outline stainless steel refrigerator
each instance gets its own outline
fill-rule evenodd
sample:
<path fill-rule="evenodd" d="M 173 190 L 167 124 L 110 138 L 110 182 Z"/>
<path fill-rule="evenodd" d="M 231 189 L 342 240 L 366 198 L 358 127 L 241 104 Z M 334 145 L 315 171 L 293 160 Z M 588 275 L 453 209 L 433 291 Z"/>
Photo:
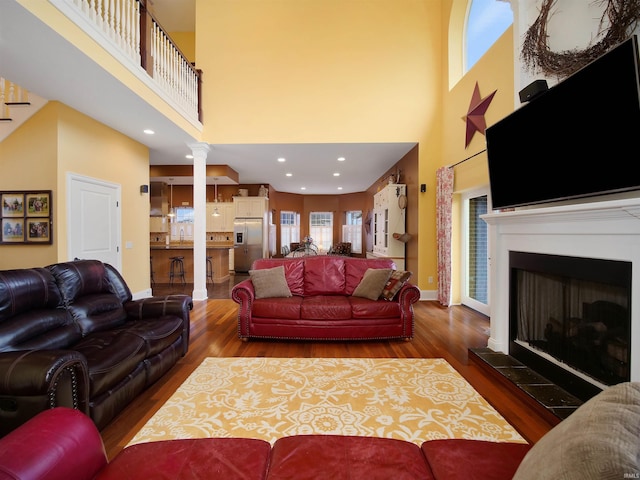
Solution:
<path fill-rule="evenodd" d="M 264 240 L 263 225 L 263 220 L 256 218 L 236 218 L 234 222 L 234 271 L 239 272 L 247 272 L 251 269 L 253 261 L 263 257 L 263 244 Z"/>

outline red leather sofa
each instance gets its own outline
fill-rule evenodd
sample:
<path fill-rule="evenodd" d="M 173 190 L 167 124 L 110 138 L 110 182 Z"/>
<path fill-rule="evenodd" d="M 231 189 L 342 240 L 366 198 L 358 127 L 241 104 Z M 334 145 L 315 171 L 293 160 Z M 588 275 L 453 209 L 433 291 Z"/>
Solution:
<path fill-rule="evenodd" d="M 145 443 L 127 447 L 108 462 L 101 438 L 93 423 L 80 411 L 59 407 L 41 413 L 0 440 L 0 480 L 90 480 L 118 480 L 159 478 L 170 479 L 279 480 L 289 479 L 376 480 L 444 479 L 449 480 L 475 478 L 487 480 L 511 479 L 530 446 L 526 444 L 500 443 L 472 440 L 437 440 L 426 442 L 421 448 L 410 442 L 387 438 L 310 435 L 300 435 L 281 438 L 273 446 L 260 439 L 217 438 L 174 440 Z"/>
<path fill-rule="evenodd" d="M 0 437 L 43 410 L 57 406 L 66 406 L 78 409 L 90 416 L 98 428 L 103 427 L 142 391 L 162 376 L 187 352 L 189 341 L 191 298 L 186 295 L 173 295 L 132 300 L 132 293 L 116 268 L 95 260 L 80 260 L 51 265 L 45 268 L 29 268 L 0 271 Z"/>
<path fill-rule="evenodd" d="M 383 339 L 412 339 L 414 332 L 414 316 L 412 304 L 420 300 L 420 290 L 409 282 L 404 283 L 392 299 L 370 299 L 352 295 L 360 283 L 368 269 L 396 269 L 394 261 L 386 259 L 372 259 L 327 255 L 319 255 L 295 258 L 256 259 L 251 270 L 273 269 L 282 265 L 291 296 L 281 297 L 257 298 L 253 281 L 248 279 L 236 284 L 232 290 L 232 299 L 240 305 L 238 315 L 238 334 L 241 339 L 262 338 L 306 340 L 360 340 Z"/>
<path fill-rule="evenodd" d="M 171 479 L 278 480 L 290 479 L 373 480 L 440 480 L 552 480 L 573 478 L 596 479 L 637 478 L 640 466 L 640 382 L 626 382 L 609 387 L 582 405 L 567 418 L 548 432 L 533 446 L 522 443 L 502 443 L 469 439 L 440 439 L 426 441 L 419 446 L 407 441 L 385 438 L 330 435 L 296 435 L 279 439 L 272 445 L 260 439 L 214 438 L 173 440 L 144 443 L 126 447 L 108 462 L 100 435 L 91 420 L 81 412 L 63 407 L 44 411 L 0 440 L 0 480 Z"/>

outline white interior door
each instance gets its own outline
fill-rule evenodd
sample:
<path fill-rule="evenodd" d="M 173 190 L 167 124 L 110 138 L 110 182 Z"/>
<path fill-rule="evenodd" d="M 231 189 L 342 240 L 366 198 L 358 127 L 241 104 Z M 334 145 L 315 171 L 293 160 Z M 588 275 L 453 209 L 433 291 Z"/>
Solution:
<path fill-rule="evenodd" d="M 69 259 L 96 259 L 110 264 L 121 271 L 120 233 L 121 214 L 120 207 L 121 186 L 116 184 L 74 174 L 68 174 L 67 178 L 68 206 L 68 231 Z"/>

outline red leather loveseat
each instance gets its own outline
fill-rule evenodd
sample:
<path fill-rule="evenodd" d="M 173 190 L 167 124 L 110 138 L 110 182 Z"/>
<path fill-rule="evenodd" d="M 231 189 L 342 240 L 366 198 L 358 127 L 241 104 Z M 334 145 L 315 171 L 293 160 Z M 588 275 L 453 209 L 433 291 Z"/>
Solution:
<path fill-rule="evenodd" d="M 397 271 L 393 261 L 385 259 L 372 259 L 327 255 L 319 255 L 296 258 L 259 259 L 255 261 L 250 272 L 251 278 L 237 284 L 232 290 L 232 299 L 240 305 L 238 315 L 238 334 L 241 339 L 260 338 L 307 340 L 358 340 L 381 339 L 411 339 L 414 332 L 414 317 L 412 304 L 420 299 L 420 290 L 408 282 L 411 273 Z M 259 284 L 263 284 L 268 292 L 260 296 Z M 282 289 L 276 288 L 281 283 Z"/>

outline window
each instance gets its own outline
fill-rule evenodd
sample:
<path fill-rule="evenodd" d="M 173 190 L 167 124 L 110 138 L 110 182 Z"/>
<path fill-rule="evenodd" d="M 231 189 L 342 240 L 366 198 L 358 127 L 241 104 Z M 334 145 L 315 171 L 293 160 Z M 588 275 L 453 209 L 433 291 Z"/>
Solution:
<path fill-rule="evenodd" d="M 333 244 L 333 212 L 310 212 L 310 229 L 309 233 L 318 249 L 327 251 Z"/>
<path fill-rule="evenodd" d="M 362 253 L 362 211 L 346 211 L 345 224 L 342 228 L 342 242 L 351 242 L 351 251 L 354 253 Z"/>
<path fill-rule="evenodd" d="M 194 223 L 194 211 L 193 207 L 176 207 L 175 210 L 175 222 L 180 223 Z"/>
<path fill-rule="evenodd" d="M 513 22 L 513 13 L 509 2 L 504 0 L 471 0 L 466 26 L 465 35 L 465 71 L 469 71 L 482 56 L 508 28 Z"/>
<path fill-rule="evenodd" d="M 463 269 L 463 294 L 462 303 L 484 314 L 489 315 L 488 252 L 488 235 L 487 224 L 480 216 L 487 213 L 488 203 L 488 197 L 483 189 L 463 196 Z"/>
<path fill-rule="evenodd" d="M 300 217 L 299 213 L 290 211 L 281 211 L 280 215 L 281 235 L 281 246 L 288 246 L 292 243 L 300 241 Z"/>

